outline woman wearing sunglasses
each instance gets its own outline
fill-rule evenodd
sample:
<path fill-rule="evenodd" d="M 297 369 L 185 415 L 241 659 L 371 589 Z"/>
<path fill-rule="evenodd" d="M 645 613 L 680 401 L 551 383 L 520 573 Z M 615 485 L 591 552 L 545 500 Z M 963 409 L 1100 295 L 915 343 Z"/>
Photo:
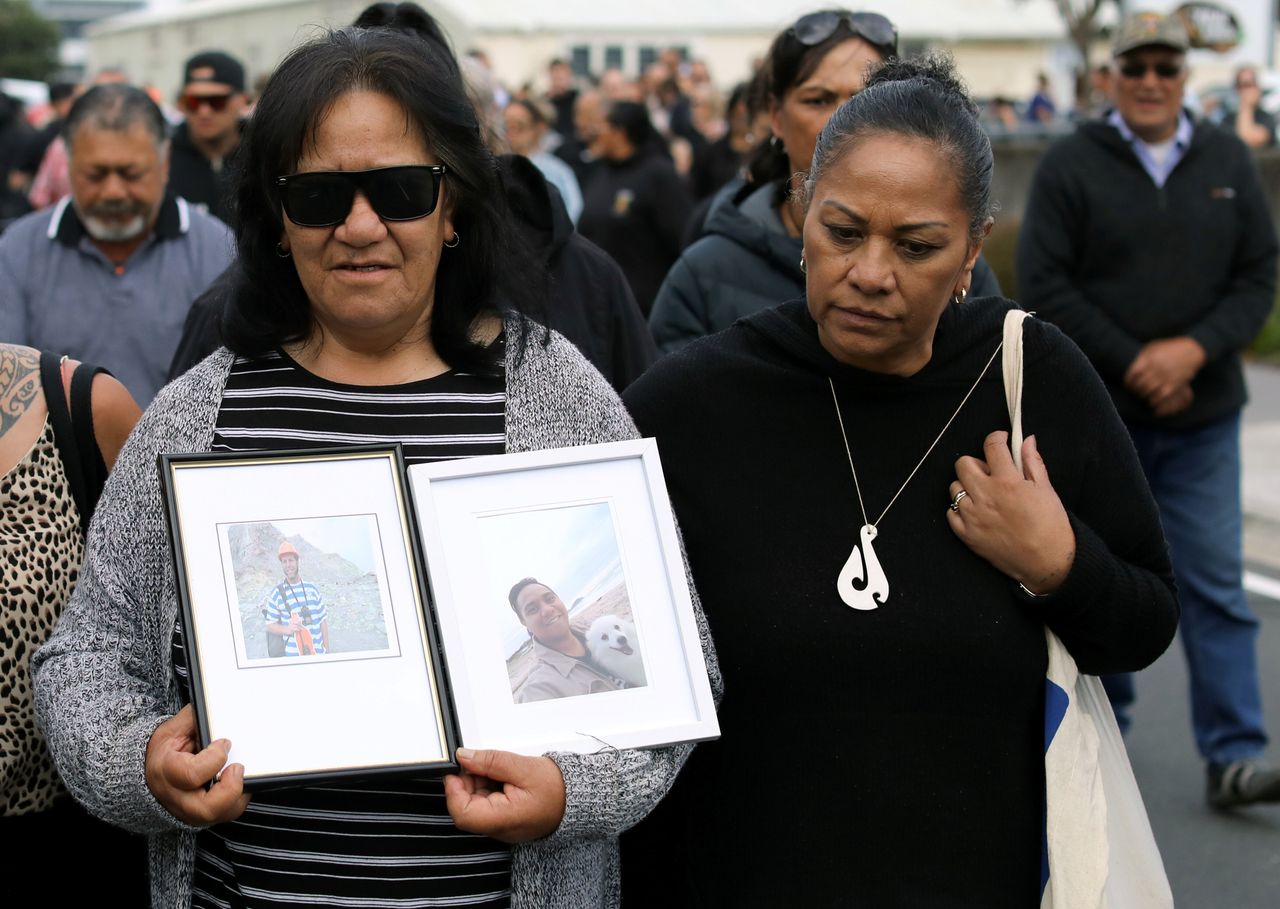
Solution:
<path fill-rule="evenodd" d="M 632 438 L 636 432 L 612 389 L 563 338 L 532 329 L 518 310 L 535 305 L 543 279 L 510 223 L 496 171 L 455 68 L 417 39 L 381 29 L 350 29 L 329 34 L 292 52 L 268 82 L 244 138 L 237 210 L 240 275 L 222 330 L 227 344 L 162 392 L 131 437 L 97 513 L 84 573 L 64 620 L 36 662 L 40 718 L 69 789 L 96 814 L 150 836 L 153 903 L 165 907 L 348 905 L 586 907 L 617 904 L 616 835 L 647 812 L 670 784 L 689 748 L 538 757 L 460 750 L 463 773 L 443 780 L 409 779 L 243 794 L 243 767 L 223 767 L 229 744 L 221 740 L 196 753 L 192 708 L 184 706 L 186 665 L 155 463 L 159 452 L 258 451 L 400 441 L 408 463 Z M 298 716 L 290 699 L 280 703 L 282 722 L 320 722 L 322 717 Z"/>
<path fill-rule="evenodd" d="M 719 711 L 721 739 L 698 748 L 668 797 L 623 843 L 624 902 L 669 907 L 972 907 L 1018 909 L 1039 905 L 1045 780 L 1046 624 L 1062 639 L 1084 673 L 1148 664 L 1169 644 L 1178 613 L 1160 520 L 1132 446 L 1101 381 L 1077 347 L 1039 319 L 1025 324 L 1022 465 L 1013 464 L 1000 360 L 1007 299 L 971 297 L 974 265 L 991 225 L 992 147 L 948 61 L 888 62 L 823 127 L 803 191 L 806 298 L 762 311 L 657 363 L 624 396 L 642 432 L 655 437 L 695 578 L 714 633 L 728 693 Z"/>
<path fill-rule="evenodd" d="M 650 326 L 660 350 L 670 353 L 699 337 L 725 329 L 741 317 L 804 294 L 804 277 L 799 266 L 804 211 L 798 190 L 809 167 L 817 136 L 837 107 L 863 87 L 869 71 L 897 52 L 897 28 L 879 13 L 825 10 L 805 15 L 775 37 L 764 60 L 763 89 L 767 97 L 773 136 L 760 146 L 748 167 L 747 180 L 728 184 L 711 205 L 700 240 L 689 247 L 673 265 L 656 296 L 650 316 Z M 984 260 L 978 260 L 973 291 L 976 296 L 999 295 L 999 284 Z"/>

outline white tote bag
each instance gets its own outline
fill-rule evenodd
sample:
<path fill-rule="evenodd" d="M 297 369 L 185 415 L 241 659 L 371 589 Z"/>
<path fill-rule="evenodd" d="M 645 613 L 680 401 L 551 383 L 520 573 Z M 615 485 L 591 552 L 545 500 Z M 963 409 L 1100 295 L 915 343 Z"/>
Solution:
<path fill-rule="evenodd" d="M 1056 635 L 1046 627 L 1048 657 L 1045 698 L 1045 727 L 1046 822 L 1044 835 L 1041 909 L 1164 909 L 1174 904 L 1162 861 L 1113 711 L 1098 677 L 1080 674 L 1071 655 Z M 1021 406 L 1023 374 L 1022 324 L 1028 313 L 1012 309 L 1005 318 L 1002 364 L 1006 397 L 1011 424 L 1010 443 L 1015 464 L 1021 470 L 1022 425 Z"/>

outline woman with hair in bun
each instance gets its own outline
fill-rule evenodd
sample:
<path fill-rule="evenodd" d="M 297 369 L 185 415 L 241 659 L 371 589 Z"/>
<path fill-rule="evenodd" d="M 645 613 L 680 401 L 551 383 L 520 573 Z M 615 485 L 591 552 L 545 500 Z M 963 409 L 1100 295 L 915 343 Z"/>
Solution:
<path fill-rule="evenodd" d="M 948 59 L 887 63 L 831 117 L 818 138 L 802 196 L 805 299 L 760 312 L 659 362 L 624 395 L 643 435 L 654 435 L 729 692 L 719 711 L 722 739 L 698 749 L 666 801 L 624 844 L 626 899 L 656 905 L 645 888 L 660 879 L 666 907 L 837 906 L 1024 907 L 1038 905 L 1043 834 L 1046 625 L 1055 632 L 1087 674 L 1142 668 L 1164 651 L 1176 629 L 1177 605 L 1158 514 L 1131 445 L 1103 385 L 1078 349 L 1050 324 L 1028 319 L 1024 326 L 1023 471 L 1014 467 L 1000 364 L 1003 319 L 1014 303 L 994 297 L 973 299 L 974 266 L 991 225 L 992 148 Z"/>
<path fill-rule="evenodd" d="M 749 162 L 747 180 L 722 189 L 707 214 L 700 240 L 685 250 L 666 276 L 653 303 L 650 325 L 660 351 L 671 352 L 702 336 L 722 330 L 741 317 L 804 294 L 804 277 L 799 267 L 804 209 L 802 187 L 818 135 L 836 109 L 864 86 L 869 71 L 897 53 L 897 29 L 891 21 L 877 13 L 830 9 L 807 14 L 776 36 L 767 53 L 760 77 L 773 135 L 761 144 Z M 975 296 L 999 295 L 999 285 L 987 264 L 979 258 L 972 291 Z"/>

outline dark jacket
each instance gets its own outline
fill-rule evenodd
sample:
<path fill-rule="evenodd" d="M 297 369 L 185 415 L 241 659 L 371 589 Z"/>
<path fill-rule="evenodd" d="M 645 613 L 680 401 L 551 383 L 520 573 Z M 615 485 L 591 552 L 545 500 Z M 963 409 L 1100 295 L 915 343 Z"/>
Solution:
<path fill-rule="evenodd" d="M 184 198 L 197 207 L 201 207 L 225 223 L 229 223 L 235 180 L 235 164 L 239 145 L 216 166 L 192 143 L 185 121 L 175 129 L 171 139 L 169 189 L 173 193 Z"/>
<path fill-rule="evenodd" d="M 527 239 L 551 275 L 550 299 L 544 321 L 576 345 L 619 393 L 657 358 L 656 348 L 619 265 L 594 244 L 577 234 L 560 198 L 533 164 L 519 156 L 504 156 L 502 166 L 508 201 Z M 177 378 L 219 346 L 219 318 L 235 287 L 236 267 L 233 263 L 192 306 L 170 369 L 170 379 Z"/>
<path fill-rule="evenodd" d="M 1103 122 L 1087 123 L 1047 151 L 1036 173 L 1018 244 L 1017 267 L 1023 306 L 1060 326 L 1084 351 L 1104 379 L 1122 417 L 1130 422 L 1185 430 L 1238 412 L 1247 399 L 1239 353 L 1259 331 L 1273 305 L 1276 287 L 1277 239 L 1250 151 L 1234 135 L 1204 123 L 1196 125 L 1190 145 L 1162 188 L 1156 186 L 1118 130 Z M 1189 409 L 1158 422 L 1147 403 L 1124 386 L 1124 375 L 1146 341 L 1188 335 L 1204 346 L 1208 360 L 1191 384 L 1195 400 Z"/>
<path fill-rule="evenodd" d="M 503 156 L 502 165 L 508 200 L 525 235 L 549 270 L 552 282 L 545 323 L 574 343 L 619 393 L 657 359 L 657 351 L 645 320 L 621 268 L 605 251 L 575 231 L 561 198 L 532 163 L 520 156 Z"/>
<path fill-rule="evenodd" d="M 660 351 L 667 354 L 702 336 L 721 331 L 742 317 L 805 295 L 805 279 L 799 265 L 803 243 L 801 238 L 789 236 L 773 203 L 777 190 L 776 184 L 757 187 L 738 180 L 718 193 L 706 220 L 703 237 L 683 252 L 661 286 L 649 317 L 651 329 Z M 979 259 L 973 275 L 971 297 L 1000 296 L 1000 284 L 983 258 Z"/>
<path fill-rule="evenodd" d="M 577 229 L 612 256 L 627 277 L 642 312 L 648 314 L 663 278 L 680 253 L 682 232 L 692 207 L 688 191 L 668 158 L 658 152 L 642 152 L 622 162 L 606 161 L 594 171 L 583 186 L 584 206 Z"/>

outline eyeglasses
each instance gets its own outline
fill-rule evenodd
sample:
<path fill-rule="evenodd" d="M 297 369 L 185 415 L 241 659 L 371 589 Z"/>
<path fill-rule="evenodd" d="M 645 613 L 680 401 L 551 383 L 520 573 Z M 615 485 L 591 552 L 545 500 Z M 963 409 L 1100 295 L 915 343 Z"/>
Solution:
<path fill-rule="evenodd" d="M 186 113 L 197 113 L 201 107 L 206 105 L 214 112 L 222 112 L 227 108 L 233 93 L 211 95 L 189 94 L 182 95 L 180 99 L 180 106 Z"/>
<path fill-rule="evenodd" d="M 853 34 L 866 40 L 887 55 L 895 54 L 897 50 L 898 35 L 897 30 L 890 20 L 878 13 L 862 12 L 853 13 L 827 10 L 801 16 L 789 30 L 799 43 L 806 46 L 813 46 L 821 43 L 834 34 L 842 21 L 846 23 Z"/>
<path fill-rule="evenodd" d="M 1173 80 L 1183 73 L 1183 64 L 1165 61 L 1161 61 L 1149 64 L 1142 61 L 1134 61 L 1125 61 L 1119 68 L 1120 73 L 1124 78 L 1137 80 L 1145 77 L 1149 70 L 1153 70 L 1158 77 L 1165 80 Z"/>
<path fill-rule="evenodd" d="M 362 191 L 377 214 L 383 221 L 409 221 L 429 216 L 437 206 L 440 182 L 446 171 L 445 164 L 396 166 L 360 171 L 310 172 L 278 177 L 276 182 L 286 214 L 293 223 L 305 227 L 329 227 L 342 223 L 350 213 L 357 190 Z"/>

